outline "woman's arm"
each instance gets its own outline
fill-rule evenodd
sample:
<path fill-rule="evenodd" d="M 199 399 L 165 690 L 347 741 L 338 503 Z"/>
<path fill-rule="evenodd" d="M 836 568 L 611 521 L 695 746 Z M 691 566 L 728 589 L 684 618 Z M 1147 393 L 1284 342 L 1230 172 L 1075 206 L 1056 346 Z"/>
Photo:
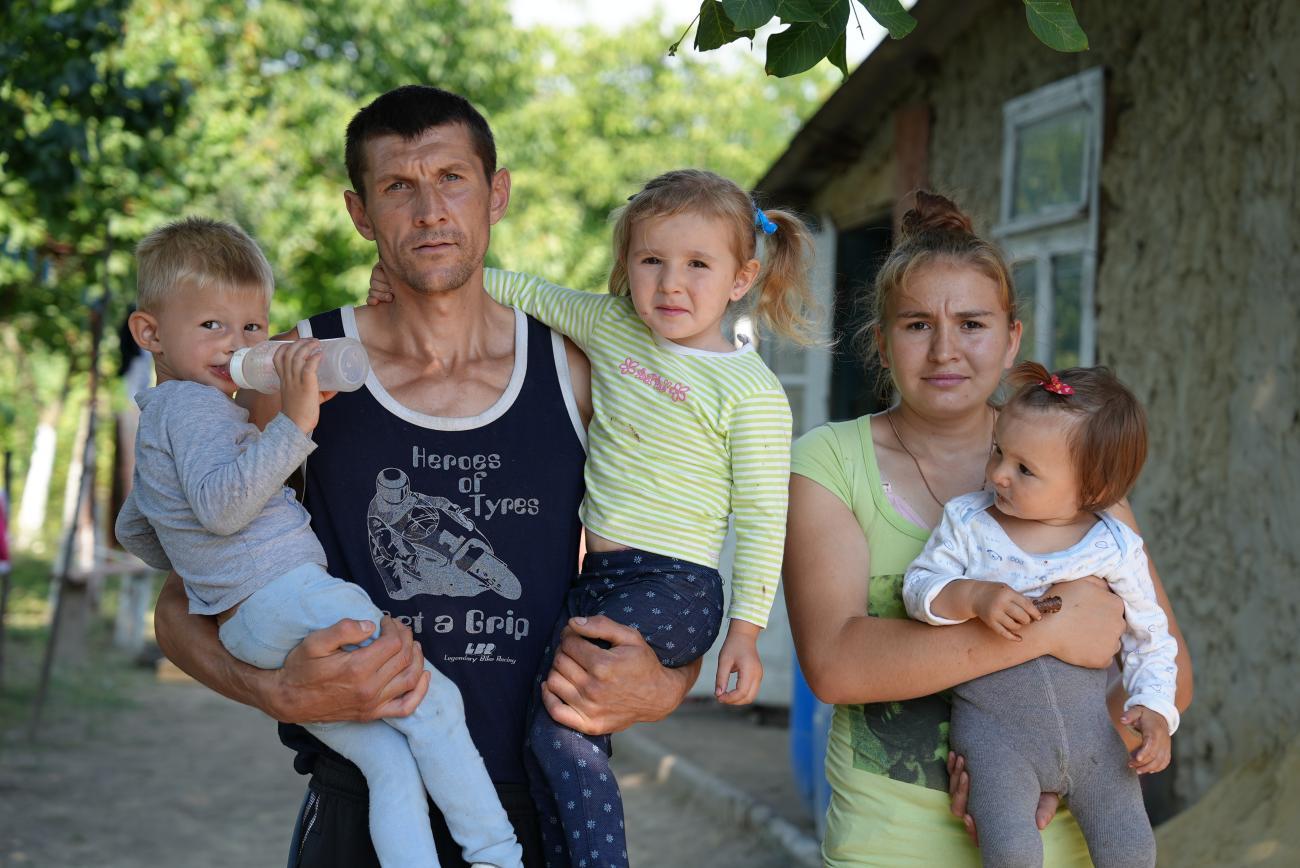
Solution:
<path fill-rule="evenodd" d="M 1057 588 L 1063 600 L 1062 611 L 1023 629 L 1021 642 L 1008 642 L 977 621 L 937 628 L 907 619 L 885 619 L 866 616 L 870 551 L 850 508 L 823 486 L 797 474 L 792 476 L 784 571 L 786 601 L 799 662 L 813 692 L 824 702 L 838 704 L 901 700 L 934 694 L 957 684 L 1049 653 L 1075 665 L 1103 668 L 1114 658 L 1123 629 L 1122 604 L 1101 582 L 1079 581 Z"/>

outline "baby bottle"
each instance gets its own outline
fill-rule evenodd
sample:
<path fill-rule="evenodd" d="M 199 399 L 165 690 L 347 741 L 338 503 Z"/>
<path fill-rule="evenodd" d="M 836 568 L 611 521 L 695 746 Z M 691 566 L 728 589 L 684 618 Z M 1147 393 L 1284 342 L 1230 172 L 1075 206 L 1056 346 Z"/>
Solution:
<path fill-rule="evenodd" d="M 323 391 L 355 391 L 363 385 L 369 372 L 368 356 L 362 344 L 356 339 L 343 337 L 319 340 L 322 358 L 318 370 L 319 387 Z M 229 374 L 239 388 L 248 388 L 267 394 L 279 391 L 280 381 L 274 366 L 274 356 L 280 347 L 292 343 L 288 341 L 266 341 L 257 345 L 235 351 L 229 362 Z"/>

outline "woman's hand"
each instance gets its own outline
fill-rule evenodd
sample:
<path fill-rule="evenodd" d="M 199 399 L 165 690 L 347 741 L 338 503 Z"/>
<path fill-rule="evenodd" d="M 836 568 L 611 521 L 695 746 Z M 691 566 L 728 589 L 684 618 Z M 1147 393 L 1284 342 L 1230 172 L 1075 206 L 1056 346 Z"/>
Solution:
<path fill-rule="evenodd" d="M 950 750 L 947 756 L 947 767 L 949 778 L 950 812 L 963 821 L 968 834 L 975 845 L 979 845 L 978 833 L 973 819 L 967 810 L 969 795 L 969 773 L 965 770 L 965 758 Z"/>
<path fill-rule="evenodd" d="M 950 811 L 955 816 L 963 820 L 964 825 L 974 844 L 979 847 L 978 830 L 968 810 L 970 778 L 965 766 L 965 758 L 950 750 L 947 759 L 947 766 L 949 777 Z M 1041 793 L 1035 813 L 1036 826 L 1040 831 L 1045 829 L 1054 818 L 1059 808 L 1060 796 L 1055 793 Z"/>
<path fill-rule="evenodd" d="M 1055 585 L 1045 593 L 1062 597 L 1061 611 L 1043 619 L 1035 628 L 1050 630 L 1049 653 L 1066 663 L 1093 669 L 1106 668 L 1120 649 L 1120 638 L 1124 632 L 1123 603 L 1099 577 L 1092 576 Z"/>

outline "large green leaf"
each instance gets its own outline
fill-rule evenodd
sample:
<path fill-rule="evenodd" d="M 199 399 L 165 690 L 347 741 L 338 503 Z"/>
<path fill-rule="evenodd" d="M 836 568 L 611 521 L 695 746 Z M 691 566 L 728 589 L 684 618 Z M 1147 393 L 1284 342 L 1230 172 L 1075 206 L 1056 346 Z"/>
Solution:
<path fill-rule="evenodd" d="M 780 0 L 777 13 L 783 23 L 811 23 L 821 21 L 829 11 L 838 5 L 838 0 Z M 846 14 L 844 23 L 848 23 Z"/>
<path fill-rule="evenodd" d="M 1086 35 L 1080 26 L 1073 10 L 1070 0 L 1024 0 L 1028 25 L 1037 38 L 1046 45 L 1060 52 L 1077 52 L 1087 50 L 1089 46 Z"/>
<path fill-rule="evenodd" d="M 767 23 L 777 12 L 780 0 L 723 0 L 723 5 L 729 18 L 737 29 L 755 29 Z"/>
<path fill-rule="evenodd" d="M 731 20 L 721 0 L 704 0 L 700 8 L 699 24 L 695 36 L 694 45 L 697 50 L 705 51 L 714 49 L 743 37 L 754 38 L 754 29 L 740 30 Z"/>
<path fill-rule="evenodd" d="M 765 69 L 769 75 L 784 77 L 806 71 L 828 55 L 835 46 L 837 41 L 843 39 L 849 13 L 849 0 L 828 0 L 821 15 L 814 21 L 792 23 L 789 28 L 772 36 L 768 42 Z M 783 3 L 782 12 L 784 17 L 786 7 Z M 806 0 L 811 3 L 819 0 Z"/>
<path fill-rule="evenodd" d="M 842 32 L 836 42 L 827 55 L 827 59 L 840 70 L 846 78 L 848 74 L 846 51 L 846 33 Z"/>
<path fill-rule="evenodd" d="M 875 21 L 887 30 L 891 38 L 900 39 L 909 34 L 917 25 L 917 21 L 907 11 L 899 0 L 858 0 Z"/>

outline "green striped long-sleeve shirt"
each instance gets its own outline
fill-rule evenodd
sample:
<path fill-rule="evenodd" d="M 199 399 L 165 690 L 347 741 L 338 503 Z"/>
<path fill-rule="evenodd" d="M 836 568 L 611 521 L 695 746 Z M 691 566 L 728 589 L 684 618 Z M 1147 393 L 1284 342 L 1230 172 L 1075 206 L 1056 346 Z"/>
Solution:
<path fill-rule="evenodd" d="M 589 452 L 585 474 L 587 490 L 581 513 L 585 525 L 596 534 L 622 544 L 716 568 L 730 515 L 734 515 L 737 540 L 729 615 L 765 627 L 778 583 L 785 533 L 792 416 L 779 381 L 750 346 L 724 353 L 694 350 L 654 335 L 636 313 L 629 298 L 584 292 L 560 287 L 529 275 L 486 269 L 485 286 L 491 297 L 520 309 L 570 337 L 590 357 L 594 414 L 588 434 Z"/>

